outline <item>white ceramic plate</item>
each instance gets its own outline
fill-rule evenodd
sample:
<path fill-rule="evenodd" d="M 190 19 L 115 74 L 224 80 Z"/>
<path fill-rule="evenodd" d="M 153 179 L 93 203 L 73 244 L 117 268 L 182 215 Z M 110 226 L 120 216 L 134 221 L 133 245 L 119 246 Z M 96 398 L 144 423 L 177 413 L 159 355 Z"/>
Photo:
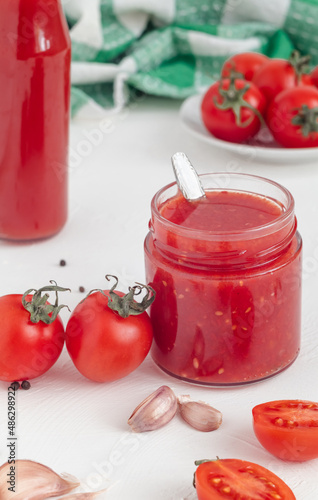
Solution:
<path fill-rule="evenodd" d="M 216 147 L 236 153 L 250 159 L 258 161 L 268 161 L 282 164 L 284 163 L 299 162 L 300 165 L 305 163 L 318 161 L 318 148 L 283 148 L 276 143 L 267 128 L 262 129 L 254 138 L 247 142 L 242 144 L 237 144 L 218 139 L 207 131 L 201 119 L 200 107 L 202 95 L 195 95 L 186 99 L 181 107 L 180 114 L 182 123 L 188 131 L 200 139 Z"/>

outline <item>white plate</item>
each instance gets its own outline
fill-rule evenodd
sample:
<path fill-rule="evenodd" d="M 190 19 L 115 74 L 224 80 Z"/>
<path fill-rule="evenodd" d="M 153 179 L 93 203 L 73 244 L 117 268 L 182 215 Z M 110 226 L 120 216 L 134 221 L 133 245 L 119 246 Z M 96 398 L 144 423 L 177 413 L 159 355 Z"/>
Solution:
<path fill-rule="evenodd" d="M 283 148 L 276 143 L 267 128 L 261 130 L 256 137 L 245 143 L 239 144 L 233 143 L 218 139 L 208 132 L 202 121 L 200 107 L 202 95 L 195 95 L 186 99 L 181 107 L 180 114 L 182 123 L 188 131 L 200 139 L 216 147 L 242 155 L 249 159 L 260 161 L 267 161 L 281 163 L 299 162 L 301 164 L 318 160 L 318 148 Z"/>

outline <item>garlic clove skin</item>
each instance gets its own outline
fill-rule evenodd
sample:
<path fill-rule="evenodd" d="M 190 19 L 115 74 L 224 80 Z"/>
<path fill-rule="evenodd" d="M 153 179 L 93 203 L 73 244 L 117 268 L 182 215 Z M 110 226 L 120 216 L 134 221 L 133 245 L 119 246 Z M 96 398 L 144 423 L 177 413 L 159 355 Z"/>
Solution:
<path fill-rule="evenodd" d="M 65 496 L 62 500 L 92 500 L 101 494 L 107 491 L 105 490 L 107 489 L 96 492 L 81 493 L 77 493 Z"/>
<path fill-rule="evenodd" d="M 194 401 L 188 396 L 180 396 L 178 399 L 179 410 L 182 417 L 189 425 L 198 430 L 204 432 L 210 432 L 215 430 L 219 428 L 222 422 L 222 413 L 208 404 L 202 401 Z"/>
<path fill-rule="evenodd" d="M 14 481 L 15 485 L 15 492 L 8 490 L 11 485 L 6 482 L 10 479 L 10 466 L 7 462 L 0 467 L 0 500 L 42 500 L 49 497 L 58 496 L 68 493 L 80 485 L 79 481 L 73 476 L 66 474 L 58 475 L 52 469 L 34 461 L 26 460 L 16 460 L 14 465 L 15 469 L 15 477 Z"/>
<path fill-rule="evenodd" d="M 139 433 L 158 429 L 170 422 L 177 412 L 178 405 L 176 396 L 170 387 L 164 385 L 160 387 L 137 406 L 128 420 L 128 423 L 133 431 Z"/>

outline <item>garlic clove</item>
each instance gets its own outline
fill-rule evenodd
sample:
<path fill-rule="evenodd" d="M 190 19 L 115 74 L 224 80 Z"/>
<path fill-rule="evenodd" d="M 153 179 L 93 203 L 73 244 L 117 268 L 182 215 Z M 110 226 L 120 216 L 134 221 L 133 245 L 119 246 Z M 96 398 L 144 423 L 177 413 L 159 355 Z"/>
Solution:
<path fill-rule="evenodd" d="M 199 431 L 208 432 L 215 430 L 219 428 L 222 422 L 222 413 L 208 404 L 202 401 L 194 401 L 188 396 L 179 396 L 178 400 L 179 410 L 182 417 L 188 424 Z"/>
<path fill-rule="evenodd" d="M 156 430 L 170 422 L 177 412 L 178 405 L 176 396 L 170 387 L 164 385 L 160 387 L 137 406 L 128 420 L 128 423 L 133 431 L 138 433 L 143 432 Z"/>
<path fill-rule="evenodd" d="M 65 496 L 62 500 L 91 500 L 95 498 L 106 491 L 106 489 L 96 492 L 77 493 Z"/>
<path fill-rule="evenodd" d="M 68 474 L 57 475 L 52 469 L 34 461 L 26 460 L 16 460 L 14 465 L 4 464 L 0 467 L 0 500 L 42 500 L 49 497 L 58 496 L 68 493 L 79 486 L 79 482 L 75 477 Z M 10 479 L 12 483 L 11 487 L 14 487 L 14 490 L 9 490 L 10 486 Z"/>

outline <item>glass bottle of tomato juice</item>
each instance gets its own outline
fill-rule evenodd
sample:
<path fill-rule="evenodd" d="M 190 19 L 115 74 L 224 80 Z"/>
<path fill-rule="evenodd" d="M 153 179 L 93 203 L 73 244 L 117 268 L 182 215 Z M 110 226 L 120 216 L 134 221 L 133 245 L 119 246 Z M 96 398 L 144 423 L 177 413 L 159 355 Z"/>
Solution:
<path fill-rule="evenodd" d="M 65 224 L 67 216 L 67 168 L 70 86 L 70 73 L 71 47 L 67 24 L 59 0 L 1 0 L 0 5 L 0 238 L 23 240 L 45 238 L 57 233 Z"/>
<path fill-rule="evenodd" d="M 150 230 L 145 241 L 146 280 L 156 289 L 157 295 L 150 312 L 154 330 L 153 359 L 162 370 L 178 378 L 200 384 L 221 386 L 251 383 L 274 375 L 288 367 L 296 359 L 300 346 L 301 292 L 301 238 L 297 230 L 293 197 L 284 187 L 267 179 L 250 175 L 225 173 L 200 175 L 207 196 L 197 201 L 186 201 L 174 183 L 161 189 L 152 200 Z"/>

